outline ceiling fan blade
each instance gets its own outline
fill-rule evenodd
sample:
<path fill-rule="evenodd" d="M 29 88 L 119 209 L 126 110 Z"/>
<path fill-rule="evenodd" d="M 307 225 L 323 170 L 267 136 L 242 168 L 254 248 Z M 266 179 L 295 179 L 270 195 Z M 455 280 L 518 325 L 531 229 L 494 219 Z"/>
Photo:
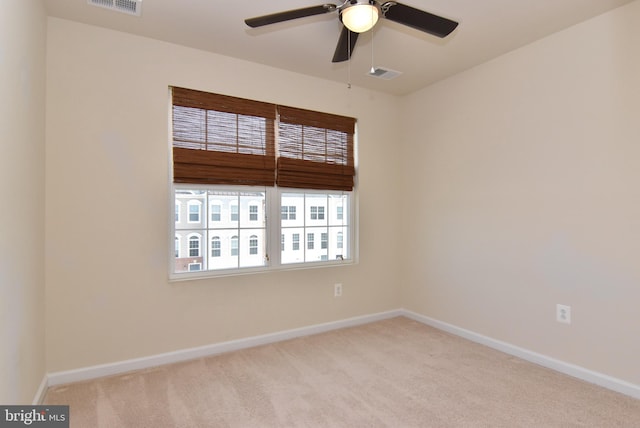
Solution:
<path fill-rule="evenodd" d="M 332 61 L 333 63 L 347 61 L 353 53 L 355 46 L 359 33 L 352 32 L 344 25 L 340 34 L 338 42 Z"/>
<path fill-rule="evenodd" d="M 295 19 L 332 12 L 336 10 L 336 6 L 332 4 L 324 4 L 321 5 L 297 9 L 262 16 L 246 19 L 245 18 L 245 23 L 249 26 L 253 28 Z"/>
<path fill-rule="evenodd" d="M 413 28 L 436 36 L 442 38 L 446 37 L 458 26 L 458 22 L 454 21 L 399 3 L 390 1 L 382 4 L 381 9 L 385 18 L 390 20 Z"/>

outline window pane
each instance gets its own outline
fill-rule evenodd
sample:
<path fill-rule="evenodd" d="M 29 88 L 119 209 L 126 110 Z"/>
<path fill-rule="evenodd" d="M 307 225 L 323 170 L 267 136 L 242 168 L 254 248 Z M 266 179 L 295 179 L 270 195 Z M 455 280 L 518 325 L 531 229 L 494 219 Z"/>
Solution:
<path fill-rule="evenodd" d="M 304 209 L 305 197 L 304 193 L 283 193 L 281 197 L 282 227 L 298 227 L 304 225 L 304 218 L 296 214 L 299 212 L 304 213 Z M 286 212 L 286 219 L 284 213 Z"/>
<path fill-rule="evenodd" d="M 175 189 L 176 205 L 184 200 L 185 209 L 189 215 L 182 221 L 176 222 L 175 235 L 175 272 L 186 272 L 197 269 L 204 270 L 237 269 L 243 267 L 266 265 L 266 222 L 265 218 L 266 191 L 252 191 L 248 186 L 246 191 L 226 190 L 221 186 L 216 186 L 217 190 L 203 190 Z"/>
<path fill-rule="evenodd" d="M 347 209 L 348 203 L 348 194 L 330 194 L 328 198 L 328 221 L 329 225 L 337 226 L 340 225 L 346 225 L 348 222 L 348 213 Z"/>
<path fill-rule="evenodd" d="M 307 217 L 309 220 L 308 224 L 317 226 L 322 225 L 326 225 L 325 213 L 328 202 L 328 195 L 324 194 L 314 194 L 307 194 L 305 197 L 305 204 L 308 208 L 308 212 Z"/>
<path fill-rule="evenodd" d="M 261 266 L 265 264 L 265 246 L 264 248 L 265 238 L 264 229 L 250 229 L 248 230 L 241 230 L 240 241 L 240 267 L 248 267 Z"/>
<path fill-rule="evenodd" d="M 285 238 L 286 243 L 291 242 L 291 246 L 282 247 L 281 260 L 281 264 L 308 262 L 317 262 L 327 260 L 343 260 L 349 258 L 348 246 L 349 238 L 349 229 L 347 210 L 350 194 L 342 192 L 323 193 L 315 192 L 313 193 L 282 193 L 281 201 L 282 207 L 286 207 L 287 217 L 281 216 L 281 231 Z M 306 214 L 295 221 L 291 221 L 291 206 L 295 206 L 297 210 Z"/>
<path fill-rule="evenodd" d="M 305 252 L 301 243 L 301 238 L 304 232 L 304 228 L 287 228 L 282 230 L 282 234 L 285 238 L 285 242 L 291 242 L 291 247 L 283 247 L 281 251 L 281 263 L 285 264 L 298 263 L 304 263 L 304 254 Z"/>
<path fill-rule="evenodd" d="M 264 227 L 266 223 L 264 216 L 264 207 L 266 202 L 265 193 L 264 191 L 260 192 L 244 192 L 239 195 L 240 207 L 240 224 L 242 228 L 247 228 Z"/>
<path fill-rule="evenodd" d="M 176 231 L 179 230 L 195 229 L 200 227 L 200 223 L 201 207 L 206 204 L 207 196 L 206 191 L 200 190 L 196 190 L 176 189 L 175 194 L 175 203 L 176 207 L 181 207 L 180 212 L 185 214 L 176 216 L 175 227 Z M 186 234 L 183 234 L 183 236 L 179 235 L 177 236 L 186 242 Z"/>
<path fill-rule="evenodd" d="M 310 262 L 315 262 L 325 260 L 327 260 L 328 254 L 328 233 L 327 228 L 311 227 L 306 228 L 307 236 L 307 250 L 305 256 L 305 261 Z M 312 245 L 309 241 L 313 241 Z"/>

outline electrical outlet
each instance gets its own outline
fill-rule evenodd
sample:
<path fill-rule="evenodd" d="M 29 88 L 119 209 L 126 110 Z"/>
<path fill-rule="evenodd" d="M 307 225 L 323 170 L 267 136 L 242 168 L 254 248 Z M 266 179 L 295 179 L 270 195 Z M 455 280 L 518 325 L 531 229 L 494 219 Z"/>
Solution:
<path fill-rule="evenodd" d="M 556 307 L 556 318 L 557 322 L 568 324 L 571 324 L 571 307 L 567 305 L 557 304 Z"/>
<path fill-rule="evenodd" d="M 341 283 L 337 283 L 335 284 L 334 285 L 334 297 L 341 297 L 342 295 L 342 285 Z"/>

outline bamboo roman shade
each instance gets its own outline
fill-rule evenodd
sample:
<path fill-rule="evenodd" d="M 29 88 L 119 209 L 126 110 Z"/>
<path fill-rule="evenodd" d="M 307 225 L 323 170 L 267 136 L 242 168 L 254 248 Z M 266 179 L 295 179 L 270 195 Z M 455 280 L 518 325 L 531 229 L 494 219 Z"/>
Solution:
<path fill-rule="evenodd" d="M 353 191 L 355 174 L 354 151 L 355 119 L 347 117 L 192 90 L 173 87 L 173 149 L 174 183 L 233 184 L 288 187 L 293 188 Z M 275 117 L 278 116 L 278 141 L 275 141 Z"/>
<path fill-rule="evenodd" d="M 180 183 L 207 184 L 231 184 L 273 186 L 275 182 L 275 140 L 274 123 L 276 116 L 276 105 L 233 97 L 174 87 L 173 92 L 173 158 L 174 182 Z"/>
<path fill-rule="evenodd" d="M 277 185 L 284 187 L 352 191 L 354 184 L 355 169 L 354 164 L 354 145 L 355 119 L 347 117 L 283 106 L 278 106 L 279 120 L 277 178 Z"/>

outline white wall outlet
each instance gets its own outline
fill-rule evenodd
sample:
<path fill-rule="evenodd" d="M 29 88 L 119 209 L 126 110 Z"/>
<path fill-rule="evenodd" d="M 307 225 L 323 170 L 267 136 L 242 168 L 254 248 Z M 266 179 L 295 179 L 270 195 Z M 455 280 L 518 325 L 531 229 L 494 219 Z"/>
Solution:
<path fill-rule="evenodd" d="M 557 322 L 568 324 L 571 324 L 571 307 L 567 305 L 557 304 L 556 307 L 556 318 Z"/>
<path fill-rule="evenodd" d="M 341 283 L 337 283 L 335 284 L 334 285 L 334 297 L 341 297 L 342 295 L 342 285 Z"/>

